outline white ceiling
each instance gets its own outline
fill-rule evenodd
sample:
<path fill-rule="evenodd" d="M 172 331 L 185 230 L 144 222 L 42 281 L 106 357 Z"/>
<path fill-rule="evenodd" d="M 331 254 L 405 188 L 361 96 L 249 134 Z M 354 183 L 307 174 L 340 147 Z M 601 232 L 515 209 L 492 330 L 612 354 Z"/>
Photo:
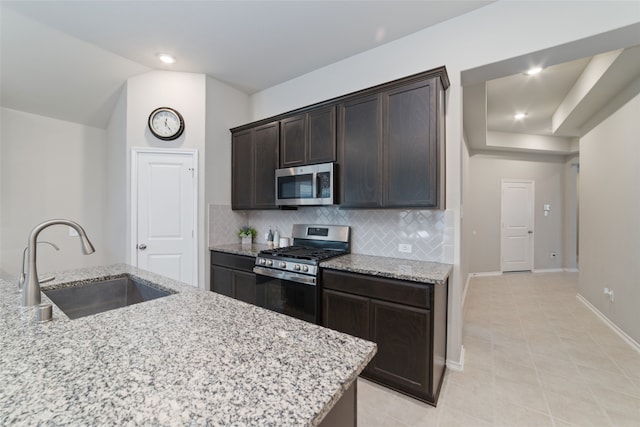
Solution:
<path fill-rule="evenodd" d="M 129 1 L 2 1 L 0 5 L 1 73 L 1 106 L 99 127 L 105 127 L 120 88 L 129 77 L 154 69 L 165 69 L 206 74 L 251 94 L 351 56 L 484 6 L 492 1 Z M 158 51 L 173 54 L 179 62 L 169 66 L 160 63 L 156 57 Z"/>
<path fill-rule="evenodd" d="M 251 94 L 484 6 L 493 1 L 213 1 L 160 0 L 14 1 L 0 0 L 0 102 L 2 106 L 54 118 L 105 128 L 121 89 L 128 78 L 155 69 L 203 73 Z M 530 151 L 566 155 L 577 150 L 570 138 L 582 136 L 592 125 L 593 118 L 607 114 L 603 108 L 621 89 L 640 77 L 640 49 L 628 49 L 617 57 L 575 105 L 567 106 L 572 89 L 584 76 L 594 55 L 639 44 L 640 24 L 621 30 L 462 72 L 465 135 L 472 150 Z M 178 62 L 172 65 L 161 64 L 156 57 L 157 52 L 173 53 Z M 530 64 L 546 67 L 541 74 L 531 77 L 522 73 Z M 512 114 L 526 110 L 526 120 L 515 121 Z M 559 120 L 557 111 L 562 108 L 571 110 Z"/>
<path fill-rule="evenodd" d="M 520 152 L 559 155 L 569 155 L 578 152 L 577 139 L 585 134 L 632 97 L 640 93 L 640 23 L 631 26 L 545 50 L 531 53 L 462 72 L 463 96 L 463 123 L 466 140 L 472 153 L 485 151 Z M 534 66 L 544 67 L 542 72 L 531 77 L 524 72 Z M 523 112 L 528 115 L 522 120 L 515 120 L 514 113 Z"/>
<path fill-rule="evenodd" d="M 492 131 L 523 133 L 541 135 L 552 135 L 551 117 L 585 68 L 591 58 L 584 58 L 545 68 L 541 73 L 532 76 L 521 73 L 487 81 L 486 85 L 487 105 L 487 130 Z M 515 120 L 513 116 L 517 112 L 526 112 L 526 118 L 521 120 Z"/>

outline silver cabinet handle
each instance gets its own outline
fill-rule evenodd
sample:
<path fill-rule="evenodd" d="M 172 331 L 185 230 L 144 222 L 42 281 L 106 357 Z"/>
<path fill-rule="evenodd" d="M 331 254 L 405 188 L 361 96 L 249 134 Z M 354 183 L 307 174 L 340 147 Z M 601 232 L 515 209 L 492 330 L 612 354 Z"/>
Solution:
<path fill-rule="evenodd" d="M 139 244 L 137 248 L 140 250 L 145 250 L 147 248 L 146 244 Z"/>

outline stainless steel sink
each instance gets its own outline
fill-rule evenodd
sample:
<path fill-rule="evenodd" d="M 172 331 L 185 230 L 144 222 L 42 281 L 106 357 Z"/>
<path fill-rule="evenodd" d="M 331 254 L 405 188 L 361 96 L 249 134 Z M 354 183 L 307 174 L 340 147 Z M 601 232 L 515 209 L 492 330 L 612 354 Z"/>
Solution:
<path fill-rule="evenodd" d="M 74 319 L 135 304 L 171 295 L 175 292 L 155 287 L 151 283 L 130 275 L 123 275 L 118 277 L 88 283 L 76 286 L 72 283 L 68 284 L 63 287 L 43 291 L 70 319 Z"/>

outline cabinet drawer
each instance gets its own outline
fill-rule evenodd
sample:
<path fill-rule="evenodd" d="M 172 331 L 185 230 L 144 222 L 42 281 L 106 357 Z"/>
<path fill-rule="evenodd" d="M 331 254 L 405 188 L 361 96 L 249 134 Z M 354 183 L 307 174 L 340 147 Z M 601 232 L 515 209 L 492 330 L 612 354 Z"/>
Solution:
<path fill-rule="evenodd" d="M 323 288 L 346 292 L 371 298 L 428 309 L 431 309 L 431 301 L 433 285 L 429 284 L 421 284 L 398 280 L 345 272 L 334 270 L 323 270 L 322 275 L 322 284 Z"/>
<path fill-rule="evenodd" d="M 211 265 L 217 265 L 233 269 L 245 271 L 249 272 L 253 272 L 253 268 L 255 263 L 255 258 L 247 256 L 231 254 L 222 252 L 212 251 L 211 254 Z"/>

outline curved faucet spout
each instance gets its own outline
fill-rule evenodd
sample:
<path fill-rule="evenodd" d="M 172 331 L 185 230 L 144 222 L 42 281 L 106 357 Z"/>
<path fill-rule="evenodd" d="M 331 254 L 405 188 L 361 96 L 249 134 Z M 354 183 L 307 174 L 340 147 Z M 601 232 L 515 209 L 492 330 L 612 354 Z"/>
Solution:
<path fill-rule="evenodd" d="M 87 255 L 96 251 L 87 236 L 83 228 L 76 222 L 64 219 L 53 219 L 41 223 L 34 227 L 30 233 L 28 247 L 28 267 L 24 283 L 22 289 L 21 301 L 23 306 L 28 306 L 39 305 L 41 301 L 40 288 L 40 283 L 38 278 L 36 265 L 37 255 L 37 239 L 40 232 L 50 226 L 58 224 L 62 225 L 66 225 L 74 229 L 78 233 L 81 243 L 82 252 Z"/>

